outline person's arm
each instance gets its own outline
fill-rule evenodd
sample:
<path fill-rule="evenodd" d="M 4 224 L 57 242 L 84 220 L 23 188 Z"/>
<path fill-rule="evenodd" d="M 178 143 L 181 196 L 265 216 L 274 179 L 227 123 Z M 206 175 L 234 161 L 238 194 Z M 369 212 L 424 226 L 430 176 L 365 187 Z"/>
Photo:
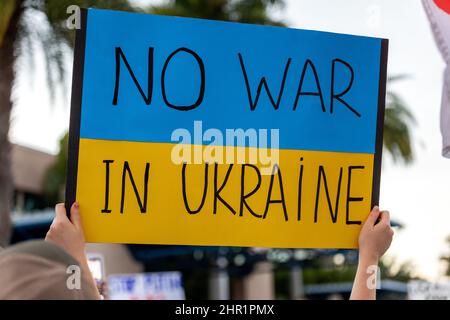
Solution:
<path fill-rule="evenodd" d="M 60 203 L 55 206 L 55 217 L 46 236 L 45 240 L 50 241 L 58 245 L 79 262 L 82 273 L 86 275 L 86 277 L 96 288 L 96 284 L 88 265 L 85 249 L 85 243 L 78 203 L 74 203 L 71 208 L 70 217 L 70 221 L 67 216 L 64 204 Z M 100 294 L 98 294 L 98 299 L 101 299 Z"/>
<path fill-rule="evenodd" d="M 389 212 L 385 211 L 380 211 L 376 205 L 369 215 L 361 230 L 359 237 L 359 259 L 357 271 L 354 282 L 350 298 L 352 300 L 376 300 L 376 283 L 379 260 L 387 250 L 391 244 L 394 232 L 390 225 L 390 219 Z"/>

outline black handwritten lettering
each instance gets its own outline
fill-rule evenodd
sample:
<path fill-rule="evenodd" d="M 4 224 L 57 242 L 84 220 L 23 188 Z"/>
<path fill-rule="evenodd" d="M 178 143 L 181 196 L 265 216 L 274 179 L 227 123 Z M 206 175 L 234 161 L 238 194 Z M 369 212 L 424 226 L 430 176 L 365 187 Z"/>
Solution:
<path fill-rule="evenodd" d="M 362 197 L 351 197 L 350 195 L 352 170 L 360 169 L 359 170 L 366 168 L 363 166 L 349 166 L 348 169 L 348 178 L 347 191 L 346 212 L 346 224 L 349 225 L 355 224 L 360 225 L 362 221 L 358 220 L 350 220 L 349 214 L 350 216 L 349 210 L 350 202 L 364 201 L 363 200 L 365 199 Z"/>
<path fill-rule="evenodd" d="M 214 167 L 215 172 L 214 177 L 214 204 L 213 213 L 216 214 L 217 210 L 217 200 L 218 200 L 224 204 L 233 214 L 236 214 L 236 212 L 220 195 L 220 193 L 224 188 L 228 180 L 230 174 L 234 164 L 230 164 L 227 170 L 226 174 L 222 183 L 218 189 L 218 165 L 219 164 L 215 163 L 215 169 Z"/>
<path fill-rule="evenodd" d="M 152 100 L 153 80 L 153 58 L 154 48 L 149 46 L 148 51 L 148 66 L 147 89 L 147 94 L 146 96 L 134 73 L 129 63 L 120 47 L 115 47 L 115 59 L 116 63 L 115 68 L 116 72 L 115 77 L 115 85 L 113 99 L 112 104 L 117 106 L 118 100 L 121 64 L 120 61 L 122 59 L 138 90 L 144 100 L 146 105 L 150 105 Z"/>
<path fill-rule="evenodd" d="M 188 203 L 187 197 L 186 180 L 186 170 L 187 164 L 183 162 L 182 171 L 182 191 L 184 203 L 185 207 L 189 214 L 197 214 L 201 210 L 205 203 L 208 186 L 208 170 L 209 164 L 207 163 L 205 164 L 204 183 L 203 193 L 201 202 L 197 209 L 191 209 Z"/>
<path fill-rule="evenodd" d="M 239 216 L 243 216 L 243 212 L 244 210 L 243 208 L 245 204 L 245 206 L 252 215 L 258 218 L 262 218 L 262 215 L 257 213 L 251 209 L 246 200 L 246 199 L 250 197 L 257 192 L 261 185 L 261 175 L 259 169 L 255 165 L 249 164 L 243 164 L 242 166 L 241 177 L 241 183 L 240 212 Z M 256 173 L 258 178 L 258 182 L 256 186 L 255 186 L 251 192 L 245 194 L 245 177 L 246 169 L 247 167 L 252 168 Z"/>
<path fill-rule="evenodd" d="M 170 54 L 166 60 L 162 70 L 161 79 L 161 88 L 163 99 L 167 106 L 177 110 L 186 111 L 191 110 L 199 106 L 202 102 L 204 97 L 205 87 L 205 68 L 202 60 L 198 54 L 191 50 L 187 48 L 179 48 Z M 197 100 L 193 104 L 181 105 L 176 105 L 169 102 L 167 98 L 166 91 L 165 77 L 167 68 L 169 63 L 174 56 L 180 52 L 185 52 L 191 54 L 194 58 L 198 64 L 200 72 L 200 87 L 199 94 Z"/>
<path fill-rule="evenodd" d="M 103 160 L 103 163 L 105 163 L 105 197 L 104 208 L 100 211 L 103 213 L 111 213 L 111 211 L 109 208 L 109 197 L 110 177 L 110 164 L 114 162 L 114 160 Z"/>
<path fill-rule="evenodd" d="M 298 184 L 298 205 L 297 220 L 300 221 L 301 219 L 301 213 L 302 195 L 303 178 L 303 174 L 304 166 L 302 163 L 300 166 L 300 170 Z M 301 157 L 300 160 L 301 163 L 303 161 L 303 157 Z"/>
<path fill-rule="evenodd" d="M 279 107 L 280 103 L 283 93 L 286 79 L 290 64 L 292 59 L 288 58 L 284 71 L 283 76 L 278 95 L 276 103 L 271 93 L 267 83 L 266 77 L 262 77 L 257 88 L 256 96 L 254 101 L 253 101 L 248 77 L 242 55 L 241 53 L 238 53 L 240 64 L 243 74 L 247 91 L 250 107 L 251 110 L 254 111 L 258 103 L 262 88 L 264 86 L 266 92 L 274 109 L 277 110 Z"/>
<path fill-rule="evenodd" d="M 146 163 L 144 178 L 144 196 L 143 202 L 140 196 L 132 174 L 129 165 L 128 161 L 125 161 L 124 164 L 122 174 L 122 187 L 120 213 L 123 214 L 125 198 L 126 176 L 128 175 L 132 185 L 136 198 L 140 208 L 140 213 L 146 213 L 147 211 L 148 186 L 149 174 L 150 164 Z"/>
<path fill-rule="evenodd" d="M 269 208 L 270 205 L 276 203 L 281 203 L 283 209 L 285 221 L 288 221 L 288 214 L 287 212 L 285 200 L 283 187 L 281 171 L 278 165 L 276 163 L 273 167 L 272 172 L 267 199 L 266 205 L 263 218 L 264 219 L 266 218 Z M 278 178 L 280 193 L 281 199 L 273 200 L 271 198 L 273 186 L 274 178 L 277 173 Z"/>
<path fill-rule="evenodd" d="M 361 114 L 356 110 L 352 107 L 344 100 L 341 97 L 348 93 L 348 92 L 351 88 L 354 80 L 354 73 L 353 69 L 350 64 L 340 59 L 334 59 L 332 63 L 331 87 L 330 109 L 330 113 L 332 114 L 334 109 L 333 110 L 334 104 L 334 100 L 337 100 L 343 104 L 358 117 L 361 117 Z M 347 67 L 347 68 L 350 72 L 351 76 L 349 83 L 345 89 L 339 93 L 335 93 L 335 69 L 336 63 L 340 63 Z"/>
<path fill-rule="evenodd" d="M 341 184 L 343 168 L 341 166 L 339 177 L 335 205 L 335 209 L 333 213 L 332 205 L 329 193 L 328 188 L 325 171 L 323 166 L 321 165 L 319 168 L 317 188 L 315 206 L 314 219 L 314 223 L 317 223 L 318 215 L 319 199 L 320 195 L 322 176 L 323 178 L 325 191 L 328 205 L 331 216 L 333 223 L 336 223 L 338 215 L 339 199 Z"/>
<path fill-rule="evenodd" d="M 299 100 L 300 96 L 318 96 L 320 99 L 321 107 L 323 112 L 326 112 L 323 96 L 321 88 L 320 83 L 315 66 L 314 65 L 311 60 L 307 59 L 305 63 L 302 71 L 298 88 L 296 98 L 294 103 L 293 110 L 296 110 L 297 104 Z M 316 84 L 317 90 L 317 92 L 306 92 L 302 91 L 302 89 L 306 72 L 308 68 L 309 65 L 313 73 Z"/>

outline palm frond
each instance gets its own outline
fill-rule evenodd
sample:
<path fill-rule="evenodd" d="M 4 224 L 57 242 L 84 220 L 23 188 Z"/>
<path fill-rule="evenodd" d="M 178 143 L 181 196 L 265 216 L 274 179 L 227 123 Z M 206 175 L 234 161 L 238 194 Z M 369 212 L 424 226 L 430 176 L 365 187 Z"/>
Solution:
<path fill-rule="evenodd" d="M 16 46 L 17 50 L 16 57 L 25 58 L 31 68 L 34 66 L 35 52 L 36 48 L 40 48 L 44 56 L 46 75 L 46 80 L 49 89 L 51 101 L 54 101 L 57 90 L 60 90 L 64 97 L 68 86 L 65 86 L 67 71 L 64 67 L 64 62 L 74 43 L 75 30 L 69 30 L 66 26 L 66 20 L 68 17 L 67 8 L 71 5 L 76 5 L 80 7 L 90 7 L 105 8 L 119 10 L 137 10 L 126 0 L 32 0 L 28 0 L 23 2 L 24 11 L 20 23 L 18 42 Z M 8 3 L 12 0 L 7 0 Z"/>
<path fill-rule="evenodd" d="M 406 103 L 396 93 L 389 89 L 392 82 L 408 78 L 404 75 L 397 75 L 388 77 L 388 89 L 386 100 L 386 104 L 383 142 L 384 146 L 391 156 L 394 162 L 401 160 L 403 163 L 408 164 L 414 160 L 414 154 L 412 144 L 412 138 L 411 129 L 416 123 L 415 117 L 409 109 Z"/>
<path fill-rule="evenodd" d="M 3 40 L 8 28 L 15 9 L 17 5 L 18 4 L 16 0 L 4 0 L 0 2 L 0 47 L 2 46 Z"/>
<path fill-rule="evenodd" d="M 274 20 L 269 16 L 268 9 L 275 6 L 281 7 L 285 4 L 283 0 L 236 0 L 232 1 L 228 0 L 172 0 L 161 5 L 149 7 L 148 12 L 156 14 L 200 18 L 216 20 L 230 21 L 259 24 L 284 25 L 279 21 Z"/>

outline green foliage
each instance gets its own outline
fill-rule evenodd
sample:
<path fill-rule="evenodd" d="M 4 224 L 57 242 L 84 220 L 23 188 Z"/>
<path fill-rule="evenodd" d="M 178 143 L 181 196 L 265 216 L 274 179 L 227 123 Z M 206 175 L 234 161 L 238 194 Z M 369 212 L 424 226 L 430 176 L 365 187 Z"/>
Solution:
<path fill-rule="evenodd" d="M 356 273 L 356 266 L 352 265 L 346 265 L 341 267 L 327 268 L 309 268 L 304 271 L 303 275 L 305 284 L 314 284 L 331 283 L 348 282 L 352 282 Z"/>
<path fill-rule="evenodd" d="M 354 264 L 345 264 L 341 266 L 335 265 L 325 265 L 319 259 L 314 265 L 303 270 L 303 276 L 304 284 L 317 284 L 330 283 L 353 282 L 356 272 L 357 266 Z M 381 273 L 381 280 L 392 280 L 404 282 L 420 279 L 413 271 L 415 267 L 409 262 L 405 262 L 401 264 L 397 265 L 395 260 L 382 259 L 379 265 Z M 288 272 L 286 269 L 286 277 Z"/>
<path fill-rule="evenodd" d="M 307 266 L 302 268 L 303 285 L 324 284 L 353 283 L 356 274 L 357 268 L 356 262 L 348 261 L 341 265 L 334 262 L 333 256 L 325 255 L 321 255 L 307 262 Z M 379 264 L 381 275 L 381 280 L 391 280 L 406 283 L 412 280 L 425 280 L 414 273 L 414 266 L 411 262 L 397 263 L 395 259 L 383 258 Z M 279 264 L 274 270 L 275 284 L 275 290 L 277 299 L 289 299 L 289 285 L 290 279 L 289 274 L 290 270 L 288 265 Z M 399 299 L 395 295 L 394 299 Z M 450 236 L 449 243 L 450 245 Z"/>
<path fill-rule="evenodd" d="M 4 36 L 5 36 L 7 30 L 14 11 L 15 10 L 17 5 L 17 1 L 15 0 L 2 0 L 0 3 L 0 48 L 2 45 Z"/>
<path fill-rule="evenodd" d="M 63 190 L 65 183 L 66 172 L 66 168 L 68 149 L 68 134 L 67 132 L 60 141 L 60 149 L 55 162 L 48 170 L 46 173 L 44 181 L 44 191 L 47 202 L 55 204 L 63 200 Z"/>
<path fill-rule="evenodd" d="M 274 7 L 281 7 L 285 4 L 283 0 L 169 0 L 166 4 L 151 7 L 149 12 L 157 14 L 201 18 L 215 20 L 232 21 L 248 23 L 271 25 L 283 25 L 282 22 L 273 20 L 268 13 L 268 9 Z"/>
<path fill-rule="evenodd" d="M 389 90 L 389 86 L 396 81 L 404 78 L 404 76 L 396 76 L 388 78 L 388 88 L 386 104 L 384 130 L 384 137 L 383 142 L 384 146 L 391 156 L 394 161 L 402 160 L 406 164 L 413 162 L 414 156 L 412 146 L 411 128 L 416 122 L 413 115 L 404 101 L 393 91 Z"/>
<path fill-rule="evenodd" d="M 135 11 L 139 10 L 131 5 L 128 0 L 41 0 L 43 4 L 42 10 L 46 15 L 51 26 L 56 35 L 61 39 L 65 40 L 68 44 L 73 45 L 74 31 L 66 28 L 65 22 L 69 15 L 67 12 L 67 8 L 72 5 L 75 5 L 81 8 L 87 8 L 91 7 L 96 8 L 116 10 Z"/>
<path fill-rule="evenodd" d="M 23 8 L 18 30 L 18 39 L 16 45 L 16 57 L 22 56 L 33 64 L 35 55 L 35 49 L 36 45 L 40 46 L 44 55 L 46 67 L 46 81 L 50 90 L 51 98 L 54 98 L 56 89 L 66 89 L 60 85 L 65 82 L 67 73 L 64 67 L 64 60 L 65 54 L 69 52 L 73 46 L 74 40 L 75 30 L 71 30 L 66 27 L 66 19 L 70 16 L 67 12 L 67 8 L 72 5 L 76 5 L 82 8 L 93 7 L 109 9 L 135 11 L 136 9 L 126 0 L 35 0 L 31 1 L 27 0 L 15 0 L 15 2 Z M 39 17 L 39 21 L 35 20 Z"/>
<path fill-rule="evenodd" d="M 441 259 L 445 264 L 446 262 L 446 267 L 445 274 L 446 276 L 450 276 L 450 251 L 448 254 L 441 257 Z M 449 250 L 450 248 L 450 235 L 446 240 L 449 246 Z"/>
<path fill-rule="evenodd" d="M 395 259 L 382 259 L 379 265 L 381 272 L 381 278 L 387 280 L 393 280 L 403 282 L 407 282 L 413 280 L 425 280 L 413 272 L 415 268 L 413 262 L 408 261 L 398 264 Z"/>

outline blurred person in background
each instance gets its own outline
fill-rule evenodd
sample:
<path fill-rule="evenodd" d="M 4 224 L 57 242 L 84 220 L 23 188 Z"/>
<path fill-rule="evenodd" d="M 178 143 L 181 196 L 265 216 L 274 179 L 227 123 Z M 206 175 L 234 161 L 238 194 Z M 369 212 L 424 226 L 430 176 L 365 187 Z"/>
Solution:
<path fill-rule="evenodd" d="M 0 252 L 0 300 L 9 299 L 63 299 L 67 300 L 80 299 L 94 300 L 101 298 L 89 269 L 85 252 L 85 244 L 78 204 L 72 204 L 70 219 L 68 218 L 63 204 L 58 204 L 55 208 L 56 215 L 44 241 L 40 240 L 27 241 L 10 247 Z"/>

